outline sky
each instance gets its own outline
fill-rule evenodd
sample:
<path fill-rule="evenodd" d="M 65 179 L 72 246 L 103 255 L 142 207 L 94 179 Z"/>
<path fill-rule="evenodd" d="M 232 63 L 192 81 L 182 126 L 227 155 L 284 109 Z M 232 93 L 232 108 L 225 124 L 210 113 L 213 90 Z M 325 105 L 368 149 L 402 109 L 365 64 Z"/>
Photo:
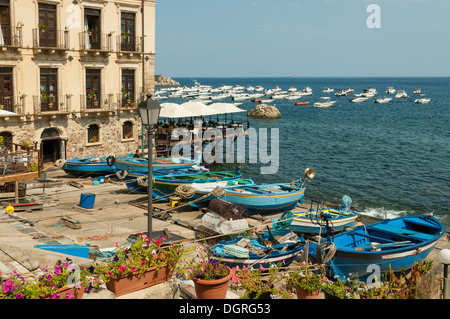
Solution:
<path fill-rule="evenodd" d="M 273 77 L 289 75 L 293 77 L 343 77 L 450 76 L 450 0 L 190 0 L 156 0 L 156 39 L 155 74 L 171 77 Z"/>

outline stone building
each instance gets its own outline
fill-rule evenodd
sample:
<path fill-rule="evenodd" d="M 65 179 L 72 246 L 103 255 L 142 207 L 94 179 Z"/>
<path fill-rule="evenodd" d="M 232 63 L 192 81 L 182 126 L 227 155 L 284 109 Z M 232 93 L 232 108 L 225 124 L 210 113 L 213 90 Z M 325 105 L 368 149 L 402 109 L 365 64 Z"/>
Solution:
<path fill-rule="evenodd" d="M 123 154 L 135 151 L 139 146 L 142 132 L 139 115 L 136 108 L 142 97 L 154 91 L 155 21 L 155 0 L 149 0 L 41 0 L 0 0 L 0 134 L 5 140 L 18 144 L 26 143 L 37 145 L 44 162 L 53 162 L 60 158 L 66 158 Z"/>

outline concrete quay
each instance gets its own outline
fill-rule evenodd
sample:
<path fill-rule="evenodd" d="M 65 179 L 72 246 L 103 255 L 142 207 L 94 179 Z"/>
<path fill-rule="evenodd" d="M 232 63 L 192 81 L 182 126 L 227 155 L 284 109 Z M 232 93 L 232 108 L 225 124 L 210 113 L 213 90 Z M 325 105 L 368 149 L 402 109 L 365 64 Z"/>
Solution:
<path fill-rule="evenodd" d="M 42 210 L 17 211 L 9 215 L 5 213 L 5 207 L 14 201 L 14 197 L 0 199 L 1 208 L 0 213 L 0 271 L 4 279 L 14 269 L 26 277 L 35 275 L 45 266 L 54 265 L 57 261 L 68 257 L 80 265 L 89 265 L 94 260 L 45 251 L 34 246 L 44 244 L 66 244 L 83 243 L 94 249 L 105 249 L 113 247 L 115 243 L 126 244 L 130 235 L 147 231 L 147 199 L 145 195 L 131 193 L 124 183 L 112 177 L 110 182 L 93 186 L 90 178 L 79 178 L 67 175 L 64 171 L 55 168 L 47 171 L 47 179 L 44 187 L 43 183 L 31 179 L 27 185 L 26 200 L 42 204 Z M 167 282 L 116 298 L 113 293 L 105 289 L 83 295 L 83 299 L 167 299 L 196 298 L 191 283 L 173 279 Z M 194 238 L 194 230 L 172 222 L 170 218 L 166 220 L 153 218 L 153 238 L 169 234 L 176 240 L 189 241 Z M 187 224 L 200 225 L 203 212 L 190 208 L 182 208 L 172 216 Z M 450 235 L 446 232 L 427 259 L 433 260 L 433 265 L 439 274 L 443 274 L 443 268 L 436 256 L 442 248 L 450 249 Z M 78 206 L 81 194 L 95 194 L 95 203 L 92 209 L 82 209 Z M 279 214 L 264 215 L 263 219 L 249 218 L 249 225 L 262 226 L 271 218 L 279 218 Z M 168 210 L 168 204 L 154 203 L 154 207 Z M 75 222 L 77 227 L 70 227 L 74 224 L 64 224 L 64 218 Z M 238 299 L 238 295 L 229 292 L 227 299 Z M 293 211 L 308 209 L 310 204 L 300 206 Z M 367 219 L 362 219 L 363 223 L 372 222 Z"/>

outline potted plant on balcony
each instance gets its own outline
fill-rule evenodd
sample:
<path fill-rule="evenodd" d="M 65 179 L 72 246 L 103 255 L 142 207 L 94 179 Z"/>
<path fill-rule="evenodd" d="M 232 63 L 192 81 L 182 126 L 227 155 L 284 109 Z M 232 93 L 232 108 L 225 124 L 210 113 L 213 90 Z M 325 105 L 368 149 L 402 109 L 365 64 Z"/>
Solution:
<path fill-rule="evenodd" d="M 48 32 L 49 29 L 47 25 L 42 24 L 38 24 L 38 28 L 42 31 L 40 32 Z"/>
<path fill-rule="evenodd" d="M 123 247 L 116 244 L 117 250 L 114 257 L 103 260 L 96 261 L 90 270 L 94 275 L 98 277 L 98 283 L 105 283 L 107 288 L 117 296 L 119 296 L 161 283 L 170 279 L 178 260 L 182 257 L 183 251 L 183 247 L 179 244 L 171 243 L 168 245 L 163 245 L 165 239 L 161 235 L 160 239 L 154 242 L 150 242 L 147 236 L 142 234 L 137 234 L 136 240 L 128 247 Z"/>

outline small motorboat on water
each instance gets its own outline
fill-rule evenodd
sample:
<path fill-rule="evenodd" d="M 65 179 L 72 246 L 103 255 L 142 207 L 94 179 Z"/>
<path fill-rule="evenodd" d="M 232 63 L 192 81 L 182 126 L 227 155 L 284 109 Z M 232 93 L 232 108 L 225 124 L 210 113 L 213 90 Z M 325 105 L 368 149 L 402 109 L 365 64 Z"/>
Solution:
<path fill-rule="evenodd" d="M 386 92 L 384 93 L 389 94 L 393 94 L 397 91 L 392 87 L 387 87 Z"/>
<path fill-rule="evenodd" d="M 335 94 L 335 96 L 346 96 L 347 94 L 348 93 L 344 90 L 338 90 Z"/>
<path fill-rule="evenodd" d="M 320 98 L 324 100 L 323 101 L 314 103 L 313 106 L 316 107 L 322 107 L 320 108 L 330 107 L 336 103 L 336 100 L 332 101 L 329 97 L 322 97 Z"/>
<path fill-rule="evenodd" d="M 271 103 L 275 100 L 273 99 L 260 99 L 260 101 L 259 99 L 260 103 Z"/>
<path fill-rule="evenodd" d="M 414 94 L 421 94 L 421 92 L 422 92 L 420 88 L 415 88 L 413 91 Z"/>
<path fill-rule="evenodd" d="M 322 93 L 330 93 L 334 92 L 334 89 L 328 88 L 326 86 L 326 89 L 325 87 L 323 91 L 322 89 Z"/>
<path fill-rule="evenodd" d="M 415 99 L 414 103 L 419 104 L 427 104 L 429 103 L 431 99 L 426 97 L 424 94 L 421 95 L 422 97 L 418 99 Z"/>
<path fill-rule="evenodd" d="M 382 97 L 384 98 L 381 98 L 374 100 L 374 103 L 381 103 L 379 104 L 387 103 L 392 101 L 392 98 Z"/>
<path fill-rule="evenodd" d="M 398 90 L 396 96 L 395 94 L 395 98 L 407 98 L 408 96 L 406 92 L 404 91 L 406 90 Z"/>
<path fill-rule="evenodd" d="M 348 101 L 355 103 L 359 103 L 367 101 L 370 98 L 361 96 L 355 95 Z"/>
<path fill-rule="evenodd" d="M 293 102 L 294 105 L 308 105 L 309 103 L 309 101 L 305 101 L 301 102 Z"/>

